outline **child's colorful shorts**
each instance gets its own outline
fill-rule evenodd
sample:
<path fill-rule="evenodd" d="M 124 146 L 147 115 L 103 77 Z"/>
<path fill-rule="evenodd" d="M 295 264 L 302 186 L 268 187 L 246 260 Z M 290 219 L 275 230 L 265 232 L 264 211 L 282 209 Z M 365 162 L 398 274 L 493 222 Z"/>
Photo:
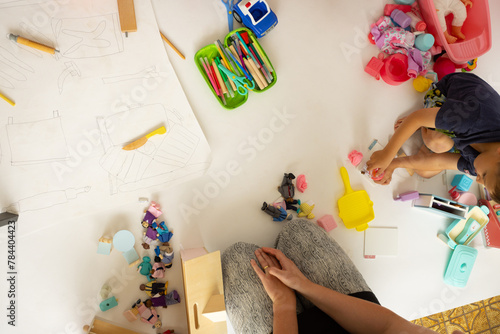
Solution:
<path fill-rule="evenodd" d="M 437 89 L 435 84 L 433 83 L 431 88 L 426 94 L 424 98 L 424 107 L 427 108 L 438 107 L 442 107 L 446 99 L 446 98 L 439 89 Z M 454 132 L 442 129 L 434 128 L 428 128 L 444 134 L 453 139 L 455 136 Z M 454 147 L 448 152 L 455 153 L 459 153 L 459 151 Z"/>

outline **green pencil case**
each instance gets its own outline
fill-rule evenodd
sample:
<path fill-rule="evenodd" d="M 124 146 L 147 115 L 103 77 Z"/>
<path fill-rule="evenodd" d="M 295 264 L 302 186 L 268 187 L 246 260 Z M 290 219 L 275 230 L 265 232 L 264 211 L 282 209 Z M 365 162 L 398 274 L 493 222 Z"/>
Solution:
<path fill-rule="evenodd" d="M 261 87 L 257 84 L 256 79 L 253 80 L 255 88 L 251 89 L 247 86 L 248 92 L 247 94 L 241 94 L 236 90 L 233 97 L 228 94 L 224 96 L 226 104 L 224 104 L 222 98 L 218 95 L 214 89 L 202 63 L 200 63 L 200 58 L 207 58 L 211 64 L 212 59 L 221 56 L 217 47 L 213 44 L 208 45 L 197 51 L 194 57 L 194 60 L 202 76 L 215 97 L 224 108 L 230 110 L 234 109 L 242 105 L 247 101 L 250 91 L 261 93 L 271 88 L 277 82 L 277 76 L 273 66 L 267 55 L 261 46 L 253 32 L 246 28 L 240 28 L 232 31 L 227 35 L 225 37 L 223 46 L 229 48 L 231 44 L 235 47 L 231 36 L 237 32 L 241 33 L 246 32 L 257 53 L 253 53 L 254 57 L 263 67 L 265 66 L 267 70 L 267 78 L 269 78 L 270 82 L 266 81 L 267 86 Z M 239 76 L 245 77 L 235 63 L 236 67 L 235 69 L 229 62 L 229 70 L 233 73 Z M 262 77 L 266 78 L 263 69 L 261 72 Z M 247 68 L 247 73 L 250 73 Z"/>

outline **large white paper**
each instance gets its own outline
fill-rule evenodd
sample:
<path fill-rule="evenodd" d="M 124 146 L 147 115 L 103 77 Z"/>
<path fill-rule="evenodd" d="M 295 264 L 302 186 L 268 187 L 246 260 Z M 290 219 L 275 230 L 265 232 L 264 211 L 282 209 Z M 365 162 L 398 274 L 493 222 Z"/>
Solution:
<path fill-rule="evenodd" d="M 125 194 L 155 186 L 173 185 L 201 175 L 209 167 L 210 149 L 166 54 L 150 0 L 134 1 L 138 30 L 126 36 L 121 32 L 116 0 L 49 0 L 0 0 L 1 37 L 11 33 L 56 48 L 59 52 L 53 55 L 17 43 L 7 38 L 0 38 L 0 91 L 17 103 L 12 107 L 0 99 L 0 125 L 4 130 L 0 134 L 1 182 L 0 207 L 16 212 L 43 210 L 57 205 L 64 215 L 68 203 L 77 201 L 79 212 L 86 212 L 122 201 Z M 167 134 L 152 136 L 145 145 L 134 151 L 121 150 L 123 146 L 162 126 L 167 127 Z"/>

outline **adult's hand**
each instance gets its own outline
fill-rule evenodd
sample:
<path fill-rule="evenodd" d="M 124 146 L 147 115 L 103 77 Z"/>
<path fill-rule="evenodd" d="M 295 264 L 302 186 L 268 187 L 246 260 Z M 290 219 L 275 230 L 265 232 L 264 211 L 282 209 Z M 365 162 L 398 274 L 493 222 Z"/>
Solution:
<path fill-rule="evenodd" d="M 256 249 L 255 254 L 259 262 L 260 266 L 252 258 L 251 265 L 261 281 L 267 293 L 273 302 L 272 304 L 291 305 L 295 308 L 296 300 L 295 292 L 274 276 L 269 273 L 271 269 L 281 269 L 279 261 L 272 255 L 265 252 L 261 249 Z"/>
<path fill-rule="evenodd" d="M 295 264 L 293 261 L 288 258 L 279 250 L 273 248 L 263 247 L 262 251 L 277 260 L 280 266 L 274 266 L 269 268 L 268 271 L 269 274 L 277 278 L 287 286 L 297 291 L 301 292 L 306 286 L 309 281 Z"/>

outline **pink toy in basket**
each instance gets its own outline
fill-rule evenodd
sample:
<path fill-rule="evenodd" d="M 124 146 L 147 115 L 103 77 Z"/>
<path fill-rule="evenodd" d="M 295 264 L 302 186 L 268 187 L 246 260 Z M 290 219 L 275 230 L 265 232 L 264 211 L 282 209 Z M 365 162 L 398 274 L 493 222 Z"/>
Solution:
<path fill-rule="evenodd" d="M 489 11 L 488 0 L 474 0 L 472 8 L 467 8 L 467 17 L 462 28 L 462 33 L 466 35 L 466 40 L 459 40 L 452 44 L 448 44 L 441 28 L 434 4 L 433 0 L 418 0 L 418 2 L 422 16 L 427 25 L 428 32 L 434 36 L 435 40 L 435 45 L 443 47 L 452 61 L 457 64 L 463 64 L 486 53 L 491 48 L 492 44 L 490 17 Z M 450 27 L 451 15 L 446 17 L 448 27 Z"/>

